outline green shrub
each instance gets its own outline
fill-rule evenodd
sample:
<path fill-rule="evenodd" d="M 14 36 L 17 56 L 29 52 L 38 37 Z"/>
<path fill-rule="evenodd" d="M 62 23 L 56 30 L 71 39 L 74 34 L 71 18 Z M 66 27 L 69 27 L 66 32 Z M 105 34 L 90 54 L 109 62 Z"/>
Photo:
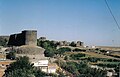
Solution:
<path fill-rule="evenodd" d="M 77 52 L 81 51 L 85 51 L 87 50 L 83 49 L 76 48 L 72 51 Z"/>
<path fill-rule="evenodd" d="M 80 53 L 76 54 L 72 54 L 70 55 L 71 59 L 76 60 L 80 60 L 82 58 L 80 57 L 85 57 L 87 55 Z"/>
<path fill-rule="evenodd" d="M 12 52 L 9 52 L 6 56 L 7 59 L 11 59 L 12 60 L 16 59 L 16 55 L 14 51 L 10 51 Z"/>

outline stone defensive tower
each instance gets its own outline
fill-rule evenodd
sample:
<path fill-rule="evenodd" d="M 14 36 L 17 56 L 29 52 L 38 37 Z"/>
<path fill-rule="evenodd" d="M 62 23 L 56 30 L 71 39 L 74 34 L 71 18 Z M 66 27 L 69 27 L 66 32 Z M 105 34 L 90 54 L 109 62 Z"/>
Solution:
<path fill-rule="evenodd" d="M 35 30 L 26 30 L 22 31 L 23 36 L 24 34 L 25 45 L 37 45 L 37 31 Z"/>
<path fill-rule="evenodd" d="M 16 34 L 14 34 L 10 35 L 9 41 L 8 44 L 10 46 L 15 46 L 28 45 L 37 45 L 37 31 L 35 30 L 26 30 L 22 31 L 22 33 Z"/>

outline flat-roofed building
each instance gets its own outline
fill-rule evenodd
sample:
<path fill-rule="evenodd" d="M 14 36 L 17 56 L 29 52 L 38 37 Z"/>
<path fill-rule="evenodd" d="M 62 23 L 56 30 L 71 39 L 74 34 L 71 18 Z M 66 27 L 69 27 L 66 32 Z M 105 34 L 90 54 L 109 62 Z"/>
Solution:
<path fill-rule="evenodd" d="M 47 73 L 56 73 L 56 72 L 59 67 L 58 68 L 57 64 L 53 63 L 49 63 L 49 61 L 47 60 L 40 60 L 37 62 L 33 62 L 33 63 L 35 67 L 39 67 L 41 70 L 42 71 L 46 72 Z"/>

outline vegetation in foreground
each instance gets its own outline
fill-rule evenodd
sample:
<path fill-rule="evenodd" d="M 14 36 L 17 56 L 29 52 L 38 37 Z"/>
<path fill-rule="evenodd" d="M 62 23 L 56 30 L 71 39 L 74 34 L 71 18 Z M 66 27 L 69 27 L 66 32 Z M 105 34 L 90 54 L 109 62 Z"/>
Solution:
<path fill-rule="evenodd" d="M 51 76 L 55 77 L 57 75 L 52 74 L 48 74 L 44 72 L 43 72 L 39 69 L 34 67 L 33 64 L 32 65 L 29 61 L 29 58 L 25 56 L 23 57 L 21 57 L 17 58 L 16 62 L 11 63 L 7 68 L 5 71 L 5 72 L 4 76 L 7 77 L 38 77 Z"/>
<path fill-rule="evenodd" d="M 56 61 L 57 64 L 61 66 L 60 67 L 72 74 L 73 76 L 78 77 L 106 77 L 106 72 L 107 74 L 106 70 L 103 70 L 94 68 L 90 68 L 87 63 L 83 61 L 81 62 L 67 62 L 60 60 L 61 61 Z"/>
<path fill-rule="evenodd" d="M 47 41 L 40 41 L 38 42 L 38 46 L 44 47 L 45 51 L 44 53 L 46 57 L 52 57 L 52 58 L 56 56 L 56 55 L 60 55 L 59 56 L 62 60 L 64 59 L 65 61 L 61 61 L 60 66 L 62 68 L 66 71 L 72 74 L 73 76 L 78 77 L 105 77 L 106 75 L 106 70 L 104 70 L 92 68 L 89 67 L 88 64 L 94 64 L 92 65 L 96 64 L 97 66 L 104 67 L 111 67 L 115 69 L 116 73 L 118 73 L 120 62 L 120 60 L 115 59 L 115 58 L 119 58 L 118 56 L 108 55 L 108 54 L 106 55 L 100 54 L 96 56 L 96 54 L 101 53 L 106 53 L 106 51 L 104 50 L 94 50 L 98 52 L 87 52 L 87 50 L 83 49 L 77 49 L 77 48 L 73 50 L 69 49 L 71 48 L 66 47 L 57 49 L 57 45 L 52 42 L 54 41 L 45 40 Z M 7 55 L 8 60 L 9 59 L 14 59 L 18 60 L 17 61 L 11 64 L 10 65 L 6 70 L 5 73 L 5 77 L 37 77 L 50 76 L 57 77 L 57 75 L 52 74 L 48 74 L 41 71 L 41 70 L 34 67 L 33 68 L 33 64 L 31 64 L 27 58 L 28 57 L 21 57 L 16 59 L 15 55 L 13 52 L 12 52 Z M 66 52 L 72 53 L 71 55 L 66 55 Z M 58 76 L 64 77 L 64 74 L 62 73 Z M 105 58 L 101 58 L 101 55 L 105 56 Z M 92 53 L 96 53 L 94 55 L 90 54 Z M 57 62 L 59 66 L 59 64 L 57 61 L 56 64 Z M 74 54 L 75 51 L 76 54 Z"/>
<path fill-rule="evenodd" d="M 89 77 L 99 77 L 99 75 L 104 77 L 105 75 L 105 73 L 103 73 L 102 75 L 103 70 L 105 72 L 105 70 L 97 69 L 99 70 L 88 67 L 83 67 L 85 68 L 81 67 L 84 69 L 77 69 L 80 67 L 77 67 L 81 64 L 79 62 L 83 61 L 84 62 L 89 66 L 90 65 L 95 65 L 99 66 L 103 68 L 110 68 L 108 67 L 114 68 L 117 74 L 117 76 L 116 77 L 119 75 L 117 71 L 119 66 L 120 66 L 120 60 L 118 56 L 113 56 L 105 53 L 108 51 L 99 49 L 98 48 L 94 49 L 82 49 L 76 48 L 71 50 L 71 48 L 65 47 L 63 47 L 57 48 L 57 45 L 52 42 L 54 41 L 50 41 L 46 40 L 48 41 L 41 41 L 43 42 L 38 41 L 38 46 L 40 46 L 44 48 L 45 48 L 45 56 L 48 57 L 52 57 L 53 59 L 53 57 L 57 58 L 55 57 L 62 59 L 60 60 L 64 60 L 62 64 L 63 64 L 63 66 L 59 66 L 62 68 L 70 73 L 79 77 L 82 76 L 80 77 L 85 77 L 83 76 L 87 77 L 87 74 L 88 72 Z M 82 72 L 79 71 L 77 70 L 81 70 L 85 72 L 80 73 Z M 94 74 L 96 73 L 96 75 L 98 75 L 98 76 L 93 75 Z M 94 70 L 95 71 L 90 71 L 90 70 Z M 85 73 L 86 72 L 87 70 L 87 73 Z M 59 63 L 57 64 L 59 65 Z M 84 71 L 85 69 L 86 71 Z M 102 73 L 99 73 L 100 72 Z"/>

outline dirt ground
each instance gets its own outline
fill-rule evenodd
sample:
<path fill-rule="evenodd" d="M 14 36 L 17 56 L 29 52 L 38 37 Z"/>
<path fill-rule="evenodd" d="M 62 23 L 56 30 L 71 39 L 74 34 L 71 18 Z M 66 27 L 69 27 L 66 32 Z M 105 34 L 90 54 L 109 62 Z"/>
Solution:
<path fill-rule="evenodd" d="M 6 61 L 0 61 L 0 77 L 2 77 L 4 74 L 5 68 L 6 70 L 6 65 L 8 65 L 13 62 L 15 61 L 8 60 Z"/>
<path fill-rule="evenodd" d="M 4 74 L 5 69 L 0 68 L 0 77 L 2 77 Z"/>

